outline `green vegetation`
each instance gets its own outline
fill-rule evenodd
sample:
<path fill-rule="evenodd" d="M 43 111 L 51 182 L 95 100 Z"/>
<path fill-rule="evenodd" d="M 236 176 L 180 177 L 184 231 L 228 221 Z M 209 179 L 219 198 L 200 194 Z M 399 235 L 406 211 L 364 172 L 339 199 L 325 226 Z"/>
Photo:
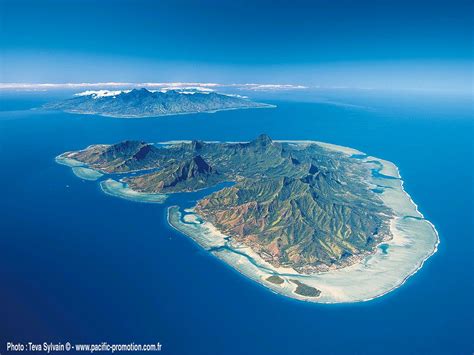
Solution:
<path fill-rule="evenodd" d="M 102 96 L 92 93 L 89 95 L 77 95 L 72 98 L 57 102 L 50 103 L 43 105 L 43 109 L 52 110 L 59 110 L 72 113 L 85 114 L 94 114 L 113 117 L 129 118 L 146 117 L 152 117 L 168 115 L 186 114 L 200 112 L 215 112 L 221 110 L 255 108 L 269 108 L 275 106 L 267 104 L 254 102 L 245 98 L 216 93 L 189 92 L 185 93 L 175 90 L 171 90 L 164 92 L 154 92 L 144 88 L 125 91 L 112 95 Z"/>
<path fill-rule="evenodd" d="M 234 185 L 216 192 L 198 201 L 194 209 L 201 217 L 215 225 L 221 232 L 250 247 L 272 265 L 291 267 L 299 272 L 308 273 L 352 264 L 362 256 L 374 251 L 377 245 L 390 237 L 389 222 L 392 211 L 383 204 L 379 197 L 365 181 L 372 174 L 368 167 L 340 153 L 327 150 L 316 144 L 298 144 L 274 142 L 265 134 L 248 143 L 209 143 L 197 141 L 167 145 L 155 145 L 133 141 L 127 141 L 113 145 L 96 145 L 81 151 L 64 153 L 63 157 L 80 161 L 97 170 L 108 173 L 120 173 L 136 171 L 137 175 L 123 179 L 131 190 L 149 193 L 167 193 L 193 191 L 212 186 L 224 181 L 234 181 Z"/>
<path fill-rule="evenodd" d="M 317 297 L 320 295 L 321 291 L 313 287 L 307 285 L 297 280 L 291 279 L 290 281 L 297 285 L 295 292 L 296 293 L 303 296 L 310 297 Z"/>
<path fill-rule="evenodd" d="M 284 281 L 281 277 L 280 277 L 276 275 L 273 275 L 265 279 L 268 281 L 275 284 L 279 285 L 285 282 Z"/>

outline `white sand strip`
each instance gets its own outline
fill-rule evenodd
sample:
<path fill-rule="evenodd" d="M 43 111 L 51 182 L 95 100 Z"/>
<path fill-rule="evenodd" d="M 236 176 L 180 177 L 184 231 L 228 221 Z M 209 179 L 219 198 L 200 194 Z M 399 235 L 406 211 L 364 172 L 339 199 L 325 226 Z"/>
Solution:
<path fill-rule="evenodd" d="M 112 179 L 108 179 L 100 183 L 102 191 L 109 195 L 126 199 L 131 201 L 149 203 L 164 203 L 168 196 L 164 194 L 151 194 L 139 192 L 133 190 L 128 188 L 126 184 Z"/>
<path fill-rule="evenodd" d="M 380 196 L 385 204 L 396 213 L 391 223 L 392 239 L 384 243 L 384 250 L 378 248 L 375 253 L 364 258 L 361 262 L 345 268 L 309 275 L 300 274 L 290 268 L 277 268 L 266 262 L 249 247 L 234 244 L 208 222 L 196 223 L 200 216 L 190 217 L 191 210 L 186 210 L 187 214 L 183 222 L 178 207 L 169 208 L 169 221 L 176 229 L 189 236 L 206 249 L 219 247 L 211 252 L 241 273 L 275 292 L 293 298 L 307 301 L 325 303 L 341 303 L 367 301 L 383 295 L 397 288 L 420 269 L 426 259 L 436 252 L 439 241 L 437 231 L 429 221 L 425 220 L 410 196 L 403 190 L 403 181 L 379 176 L 370 178 L 369 184 L 374 185 L 389 186 L 382 189 Z M 375 165 L 369 161 L 378 160 L 381 174 L 391 177 L 399 178 L 398 170 L 393 163 L 373 157 L 368 157 L 360 161 L 372 169 Z M 317 298 L 298 295 L 294 293 L 296 286 L 289 280 L 298 280 L 321 291 L 321 295 Z M 350 155 L 363 153 L 352 149 L 331 145 L 322 145 L 326 148 Z M 284 280 L 283 284 L 277 285 L 265 280 L 272 275 L 277 275 Z"/>

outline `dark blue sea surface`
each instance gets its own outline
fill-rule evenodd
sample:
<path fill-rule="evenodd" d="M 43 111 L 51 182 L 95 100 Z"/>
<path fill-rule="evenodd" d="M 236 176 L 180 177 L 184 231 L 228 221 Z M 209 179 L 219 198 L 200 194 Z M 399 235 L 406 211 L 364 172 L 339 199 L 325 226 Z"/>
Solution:
<path fill-rule="evenodd" d="M 4 94 L 1 99 L 0 134 L 1 203 L 0 208 L 0 342 L 2 349 L 7 341 L 111 343 L 161 343 L 165 354 L 468 354 L 474 352 L 473 207 L 473 140 L 474 120 L 471 103 L 463 99 L 425 96 L 356 96 L 349 107 L 341 104 L 274 101 L 278 108 L 163 117 L 154 119 L 120 119 L 26 110 L 48 99 L 47 95 Z M 252 139 L 265 132 L 275 139 L 302 139 L 317 140 L 355 148 L 374 156 L 392 161 L 399 167 L 407 191 L 418 205 L 420 210 L 437 228 L 441 241 L 438 252 L 427 261 L 421 270 L 401 287 L 385 296 L 366 303 L 326 305 L 301 302 L 275 294 L 242 276 L 167 224 L 165 205 L 132 202 L 103 194 L 97 182 L 78 179 L 70 169 L 54 163 L 54 157 L 67 150 L 81 149 L 91 144 L 117 142 L 126 138 L 154 142 L 178 139 L 194 139 L 239 141 Z"/>

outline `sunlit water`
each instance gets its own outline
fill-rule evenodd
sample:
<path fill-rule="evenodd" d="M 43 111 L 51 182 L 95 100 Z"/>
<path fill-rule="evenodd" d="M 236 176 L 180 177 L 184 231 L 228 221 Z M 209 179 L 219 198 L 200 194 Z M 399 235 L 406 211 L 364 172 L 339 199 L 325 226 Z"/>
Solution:
<path fill-rule="evenodd" d="M 314 103 L 276 102 L 278 109 L 233 111 L 195 115 L 132 120 L 14 110 L 31 107 L 43 100 L 28 96 L 4 96 L 0 117 L 0 153 L 2 193 L 0 237 L 0 282 L 2 286 L 0 341 L 50 341 L 144 343 L 160 341 L 167 353 L 274 354 L 360 353 L 422 353 L 459 354 L 472 352 L 473 312 L 473 170 L 473 116 L 469 104 L 455 99 L 378 97 L 357 98 L 361 107 L 348 107 Z M 104 194 L 97 182 L 80 179 L 68 168 L 55 163 L 54 158 L 63 151 L 81 149 L 94 143 L 113 143 L 125 139 L 136 139 L 153 142 L 183 139 L 240 141 L 251 139 L 264 132 L 276 139 L 310 139 L 348 146 L 393 162 L 399 167 L 407 190 L 426 218 L 435 224 L 441 239 L 438 252 L 402 287 L 387 295 L 366 303 L 335 305 L 308 304 L 277 295 L 241 275 L 168 226 L 165 205 L 132 202 Z M 190 207 L 199 195 L 194 195 L 187 202 Z"/>

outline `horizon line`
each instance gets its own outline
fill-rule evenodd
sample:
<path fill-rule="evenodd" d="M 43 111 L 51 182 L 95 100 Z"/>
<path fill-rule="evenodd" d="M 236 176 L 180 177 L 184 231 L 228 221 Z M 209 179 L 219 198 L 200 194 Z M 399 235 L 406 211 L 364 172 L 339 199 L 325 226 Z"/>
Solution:
<path fill-rule="evenodd" d="M 349 90 L 372 91 L 396 91 L 423 92 L 461 94 L 469 94 L 470 90 L 432 88 L 419 88 L 415 87 L 401 88 L 384 88 L 353 86 L 336 85 L 332 86 L 292 84 L 284 83 L 229 83 L 199 82 L 123 82 L 105 81 L 103 82 L 81 82 L 47 83 L 15 82 L 0 82 L 0 91 L 12 90 L 21 91 L 43 91 L 65 89 L 82 89 L 93 88 L 97 89 L 118 88 L 124 89 L 131 88 L 154 88 L 171 90 L 174 89 L 192 89 L 206 91 L 215 91 L 216 88 L 243 90 L 258 92 L 299 91 L 312 90 Z"/>
<path fill-rule="evenodd" d="M 46 83 L 32 83 L 4 82 L 0 83 L 0 90 L 11 89 L 21 89 L 25 90 L 32 89 L 64 89 L 87 88 L 102 88 L 106 87 L 125 88 L 134 88 L 138 87 L 151 88 L 174 88 L 178 89 L 195 88 L 207 89 L 218 88 L 232 88 L 257 91 L 261 90 L 265 91 L 286 90 L 295 90 L 308 89 L 308 86 L 296 84 L 253 83 L 233 83 L 227 84 L 223 83 L 201 82 L 115 82 L 97 82 L 93 83 L 89 82 Z"/>

